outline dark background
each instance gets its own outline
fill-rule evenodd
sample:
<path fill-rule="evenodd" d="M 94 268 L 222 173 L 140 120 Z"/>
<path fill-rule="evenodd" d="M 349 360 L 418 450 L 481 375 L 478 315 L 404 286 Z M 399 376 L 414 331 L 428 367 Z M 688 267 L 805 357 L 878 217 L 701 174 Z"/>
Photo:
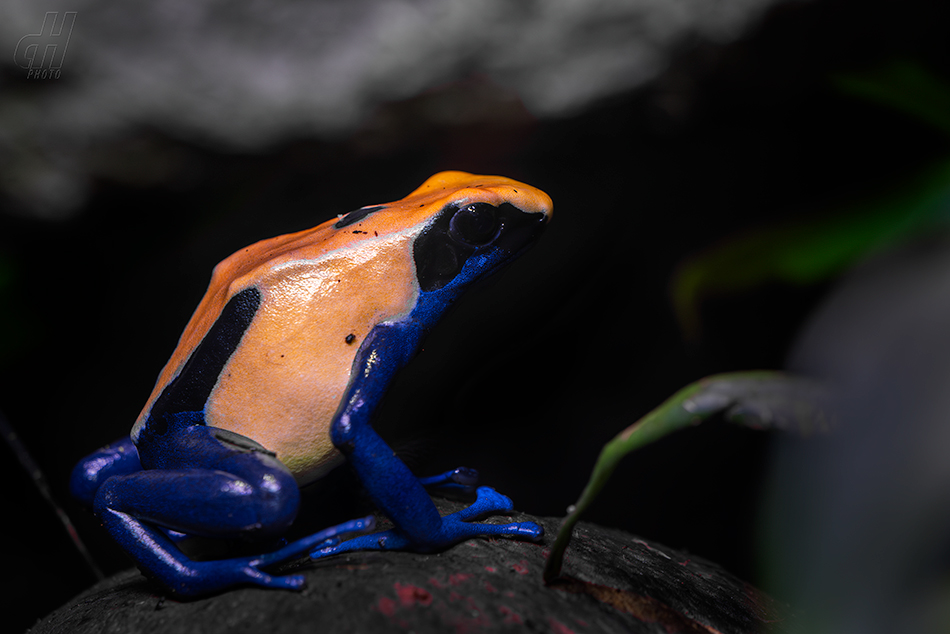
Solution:
<path fill-rule="evenodd" d="M 864 70 L 898 58 L 916 61 L 949 78 L 948 6 L 930 2 L 826 1 L 780 5 L 742 39 L 731 44 L 685 43 L 663 75 L 640 90 L 607 100 L 571 118 L 539 121 L 522 111 L 466 127 L 430 124 L 416 114 L 434 100 L 465 97 L 479 77 L 380 108 L 388 128 L 369 127 L 335 141 L 301 139 L 255 154 L 220 153 L 144 128 L 133 141 L 143 151 L 174 152 L 187 175 L 171 185 L 144 189 L 101 179 L 82 213 L 58 224 L 0 214 L 0 250 L 10 281 L 3 289 L 0 406 L 34 456 L 98 562 L 109 574 L 129 564 L 90 514 L 69 499 L 65 481 L 74 463 L 85 454 L 127 432 L 203 291 L 214 263 L 251 241 L 311 226 L 362 205 L 399 199 L 441 168 L 504 174 L 548 191 L 556 203 L 553 222 L 539 244 L 496 281 L 471 292 L 428 339 L 423 354 L 396 380 L 377 425 L 417 472 L 427 474 L 460 465 L 474 466 L 524 512 L 558 516 L 577 499 L 602 444 L 686 383 L 713 372 L 782 367 L 790 342 L 829 287 L 776 285 L 704 303 L 702 339 L 687 344 L 678 331 L 667 296 L 671 273 L 682 259 L 744 228 L 823 211 L 915 170 L 947 149 L 928 127 L 897 113 L 835 92 L 828 79 L 831 73 Z M 621 528 L 716 561 L 747 581 L 766 583 L 756 556 L 756 515 L 768 472 L 771 436 L 715 423 L 666 439 L 625 462 L 586 519 Z M 19 631 L 94 581 L 7 446 L 1 448 L 6 509 L 2 532 L 7 577 L 18 587 L 4 601 L 12 631 Z"/>

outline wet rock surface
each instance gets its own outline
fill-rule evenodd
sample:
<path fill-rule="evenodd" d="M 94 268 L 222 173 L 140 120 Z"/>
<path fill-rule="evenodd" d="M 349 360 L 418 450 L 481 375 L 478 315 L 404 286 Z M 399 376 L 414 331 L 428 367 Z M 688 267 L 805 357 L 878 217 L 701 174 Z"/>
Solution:
<path fill-rule="evenodd" d="M 462 632 L 525 630 L 547 632 L 652 632 L 668 634 L 674 632 L 782 632 L 788 628 L 782 608 L 770 598 L 711 563 L 619 531 L 581 522 L 569 549 L 561 579 L 546 587 L 540 575 L 559 520 L 516 515 L 516 520 L 535 520 L 543 524 L 547 535 L 539 544 L 503 539 L 473 539 L 440 553 L 367 552 L 342 555 L 315 562 L 304 561 L 293 567 L 307 575 L 308 585 L 301 593 L 247 587 L 196 600 L 181 601 L 166 597 L 135 569 L 126 570 L 89 589 L 32 627 L 30 634 L 136 632 L 160 633 L 365 631 Z M 443 513 L 456 509 L 455 503 L 439 501 Z"/>

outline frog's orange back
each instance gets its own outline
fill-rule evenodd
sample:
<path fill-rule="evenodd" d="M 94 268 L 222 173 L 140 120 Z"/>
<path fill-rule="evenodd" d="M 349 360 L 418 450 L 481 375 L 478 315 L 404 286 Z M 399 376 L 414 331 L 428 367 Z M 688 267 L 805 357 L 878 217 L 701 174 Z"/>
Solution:
<path fill-rule="evenodd" d="M 334 465 L 338 455 L 329 440 L 328 429 L 349 382 L 354 360 L 362 342 L 377 324 L 406 318 L 415 308 L 420 292 L 416 239 L 429 230 L 444 211 L 482 203 L 496 208 L 508 204 L 525 213 L 549 216 L 552 205 L 548 195 L 525 184 L 498 176 L 477 176 L 460 172 L 443 172 L 432 177 L 403 200 L 364 208 L 307 230 L 261 241 L 231 255 L 215 268 L 209 288 L 187 326 L 131 433 L 135 440 L 160 396 L 183 371 L 189 359 L 232 299 L 246 289 L 257 289 L 260 301 L 247 328 L 216 377 L 210 377 L 204 409 L 205 423 L 252 438 L 277 454 L 301 482 L 313 481 Z"/>

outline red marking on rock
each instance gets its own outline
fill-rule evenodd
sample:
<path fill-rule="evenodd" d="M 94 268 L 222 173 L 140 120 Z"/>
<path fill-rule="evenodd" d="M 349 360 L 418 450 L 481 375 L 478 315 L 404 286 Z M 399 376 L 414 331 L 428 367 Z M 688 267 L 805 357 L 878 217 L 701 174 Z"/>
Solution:
<path fill-rule="evenodd" d="M 552 630 L 555 634 L 575 634 L 573 630 L 558 621 L 552 617 L 549 617 L 548 621 L 550 626 Z"/>
<path fill-rule="evenodd" d="M 490 583 L 486 581 L 484 585 L 485 588 L 487 592 L 490 592 L 494 593 L 498 591 L 490 584 Z"/>
<path fill-rule="evenodd" d="M 510 590 L 509 591 L 505 591 L 504 595 L 510 598 L 513 598 L 515 595 L 514 591 Z"/>
<path fill-rule="evenodd" d="M 528 573 L 528 566 L 526 560 L 522 560 L 516 564 L 512 564 L 512 569 L 518 573 L 523 575 Z"/>
<path fill-rule="evenodd" d="M 494 573 L 498 570 L 495 567 L 491 566 L 485 566 L 485 569 L 487 572 Z"/>
<path fill-rule="evenodd" d="M 453 586 L 457 586 L 466 581 L 470 579 L 474 575 L 467 573 L 457 573 L 449 576 L 449 583 Z"/>
<path fill-rule="evenodd" d="M 688 559 L 682 562 L 678 562 L 679 564 L 680 565 L 685 567 L 686 566 L 690 563 L 691 559 Z"/>
<path fill-rule="evenodd" d="M 585 621 L 581 619 L 577 618 L 575 618 L 576 623 L 580 626 L 584 628 L 588 628 L 588 623 Z"/>
<path fill-rule="evenodd" d="M 432 586 L 437 588 L 440 589 L 444 587 L 442 583 L 436 578 L 434 577 L 430 577 L 428 581 Z"/>
<path fill-rule="evenodd" d="M 454 602 L 459 600 L 463 597 L 460 594 L 453 590 L 454 591 L 450 591 L 449 598 L 448 596 L 450 602 Z"/>
<path fill-rule="evenodd" d="M 403 585 L 396 581 L 394 588 L 401 604 L 405 607 L 411 607 L 417 603 L 425 608 L 432 604 L 432 596 L 427 590 L 410 584 Z"/>
<path fill-rule="evenodd" d="M 523 621 L 519 614 L 515 612 L 510 608 L 506 606 L 502 605 L 499 607 L 499 611 L 503 617 L 503 622 L 507 624 L 522 624 Z"/>
<path fill-rule="evenodd" d="M 381 597 L 376 607 L 380 612 L 386 616 L 391 617 L 395 614 L 396 606 L 396 602 L 392 599 L 388 597 Z"/>

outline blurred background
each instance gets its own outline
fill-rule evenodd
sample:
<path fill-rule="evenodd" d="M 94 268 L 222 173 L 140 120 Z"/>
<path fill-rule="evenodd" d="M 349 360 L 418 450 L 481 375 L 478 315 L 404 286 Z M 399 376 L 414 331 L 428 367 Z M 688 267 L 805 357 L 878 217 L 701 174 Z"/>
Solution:
<path fill-rule="evenodd" d="M 80 457 L 128 432 L 219 260 L 255 240 L 309 227 L 361 206 L 402 198 L 436 170 L 453 169 L 510 176 L 543 189 L 555 200 L 554 220 L 536 247 L 494 282 L 470 292 L 429 338 L 420 357 L 397 379 L 376 424 L 418 474 L 471 465 L 526 512 L 559 516 L 578 496 L 602 445 L 681 386 L 716 371 L 788 368 L 832 382 L 839 397 L 841 427 L 832 438 L 804 441 L 713 423 L 667 439 L 627 460 L 586 519 L 621 528 L 717 562 L 742 578 L 807 611 L 811 631 L 945 631 L 950 619 L 950 489 L 946 397 L 950 272 L 946 226 L 950 204 L 950 47 L 950 7 L 932 2 L 697 0 L 508 3 L 498 0 L 229 3 L 159 0 L 146 4 L 9 0 L 0 7 L 0 250 L 0 408 L 34 456 L 101 567 L 110 574 L 130 564 L 90 514 L 67 498 L 67 474 Z M 95 581 L 8 447 L 2 446 L 5 566 L 16 587 L 3 593 L 9 631 L 20 631 Z"/>

